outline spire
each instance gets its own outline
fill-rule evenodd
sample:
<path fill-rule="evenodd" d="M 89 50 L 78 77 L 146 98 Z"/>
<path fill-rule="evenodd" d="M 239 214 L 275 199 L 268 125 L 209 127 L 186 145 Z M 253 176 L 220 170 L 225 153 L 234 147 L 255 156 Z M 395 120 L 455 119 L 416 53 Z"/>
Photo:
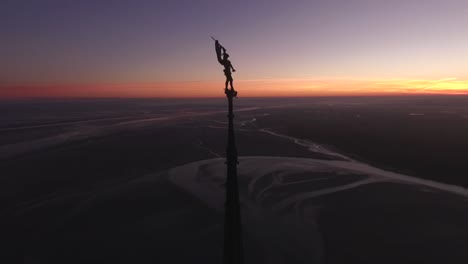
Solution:
<path fill-rule="evenodd" d="M 225 91 L 228 101 L 228 139 L 226 153 L 227 174 L 226 187 L 225 214 L 224 237 L 224 264 L 240 264 L 244 263 L 242 236 L 242 226 L 241 219 L 237 174 L 237 168 L 238 160 L 233 121 L 234 117 L 233 110 L 233 98 L 238 93 L 230 89 Z"/>
<path fill-rule="evenodd" d="M 226 53 L 226 49 L 220 45 L 219 41 L 211 37 L 215 42 L 215 49 L 219 63 L 224 66 L 224 73 L 226 77 L 225 87 L 225 91 L 228 101 L 228 136 L 226 154 L 227 175 L 226 184 L 225 212 L 224 227 L 224 253 L 223 251 L 224 264 L 244 264 L 242 233 L 242 228 L 240 208 L 237 174 L 237 170 L 238 160 L 234 129 L 233 121 L 234 117 L 233 110 L 233 98 L 237 96 L 237 92 L 233 89 L 233 80 L 231 70 L 235 72 L 234 68 L 229 60 L 227 60 L 227 56 L 221 57 L 221 52 Z M 230 89 L 228 89 L 228 83 L 231 85 Z"/>

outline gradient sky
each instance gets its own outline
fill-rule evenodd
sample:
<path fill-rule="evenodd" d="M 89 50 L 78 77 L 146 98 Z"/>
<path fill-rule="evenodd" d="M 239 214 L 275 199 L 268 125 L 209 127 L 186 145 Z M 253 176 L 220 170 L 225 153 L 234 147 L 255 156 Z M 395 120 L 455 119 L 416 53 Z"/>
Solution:
<path fill-rule="evenodd" d="M 13 97 L 61 97 L 65 96 L 134 97 L 148 96 L 157 97 L 223 96 L 224 78 L 221 65 L 217 63 L 210 34 L 214 36 L 226 47 L 237 70 L 234 74 L 236 88 L 245 96 L 286 96 L 415 93 L 468 93 L 468 0 L 282 0 L 256 1 L 250 0 L 112 0 L 1 0 L 0 5 L 0 59 L 0 98 Z"/>

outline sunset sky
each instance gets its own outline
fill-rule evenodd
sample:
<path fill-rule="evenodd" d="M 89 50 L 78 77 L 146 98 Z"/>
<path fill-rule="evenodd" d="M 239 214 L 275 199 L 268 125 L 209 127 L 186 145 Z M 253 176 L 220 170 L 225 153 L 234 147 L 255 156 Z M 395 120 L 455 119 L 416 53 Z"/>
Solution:
<path fill-rule="evenodd" d="M 223 97 L 224 75 L 215 57 L 213 35 L 227 48 L 237 72 L 233 74 L 235 86 L 241 96 L 293 96 L 434 93 L 468 94 L 468 0 L 274 0 L 264 1 L 242 0 L 112 0 L 2 0 L 0 4 L 0 98 L 45 97 Z"/>

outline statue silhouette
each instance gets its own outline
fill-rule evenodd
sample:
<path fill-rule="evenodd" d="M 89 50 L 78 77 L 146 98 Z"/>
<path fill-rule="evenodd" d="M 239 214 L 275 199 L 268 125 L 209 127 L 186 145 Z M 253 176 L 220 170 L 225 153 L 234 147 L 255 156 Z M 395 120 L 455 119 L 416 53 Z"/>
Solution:
<path fill-rule="evenodd" d="M 228 82 L 230 85 L 231 91 L 235 97 L 237 93 L 234 89 L 233 85 L 233 81 L 231 69 L 234 73 L 236 71 L 233 66 L 231 62 L 228 58 L 229 58 L 229 55 L 224 47 L 220 45 L 218 40 L 215 40 L 215 46 L 217 57 L 219 63 L 224 66 L 224 70 L 223 70 L 226 77 L 225 86 L 225 90 L 227 94 L 228 90 Z"/>

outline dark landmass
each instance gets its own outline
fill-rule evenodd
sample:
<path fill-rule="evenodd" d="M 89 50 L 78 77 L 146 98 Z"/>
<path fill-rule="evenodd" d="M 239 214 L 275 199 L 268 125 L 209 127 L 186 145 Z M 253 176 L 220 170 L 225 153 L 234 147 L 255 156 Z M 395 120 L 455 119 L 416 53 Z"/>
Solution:
<path fill-rule="evenodd" d="M 326 245 L 325 249 L 328 263 L 457 263 L 461 263 L 467 243 L 464 237 L 468 235 L 468 227 L 463 219 L 468 219 L 468 211 L 467 200 L 450 194 L 433 190 L 415 191 L 415 186 L 393 183 L 374 183 L 343 192 L 337 195 L 310 200 L 308 206 L 320 205 L 324 208 L 320 214 L 319 221 Z"/>
<path fill-rule="evenodd" d="M 400 172 L 410 175 L 442 182 L 468 187 L 468 136 L 468 97 L 462 96 L 450 96 L 446 97 L 426 96 L 428 97 L 362 98 L 353 98 L 321 100 L 278 110 L 272 110 L 270 116 L 261 116 L 256 119 L 259 126 L 269 128 L 280 133 L 335 147 L 337 151 L 355 159 L 368 162 L 378 167 Z"/>
<path fill-rule="evenodd" d="M 205 203 L 194 200 L 194 196 L 168 180 L 166 172 L 172 168 L 192 162 L 224 156 L 226 141 L 226 112 L 224 99 L 193 100 L 123 99 L 40 101 L 7 102 L 0 105 L 0 232 L 7 243 L 0 263 L 82 263 L 105 262 L 120 263 L 189 262 L 192 258 L 207 263 L 217 263 L 221 255 L 222 227 L 222 214 Z M 257 156 L 310 158 L 323 161 L 347 160 L 345 156 L 382 168 L 440 182 L 468 186 L 466 158 L 468 151 L 468 97 L 401 97 L 248 99 L 239 97 L 236 102 L 236 138 L 240 156 Z M 438 247 L 453 257 L 448 263 L 460 263 L 466 230 L 466 199 L 435 195 L 436 191 L 421 192 L 398 185 L 374 183 L 353 190 L 340 192 L 325 201 L 318 197 L 304 201 L 302 205 L 325 209 L 315 212 L 326 243 L 324 251 L 330 263 L 374 263 L 398 242 L 401 250 L 380 263 L 413 263 L 395 260 L 411 253 L 405 249 L 404 241 L 419 247 L 413 251 L 414 261 L 433 259 L 442 262 L 434 250 Z M 269 191 L 258 187 L 251 193 L 247 192 L 250 179 L 240 179 L 245 198 L 264 211 L 295 195 L 349 184 L 363 179 L 363 174 L 344 175 L 331 171 L 325 172 L 307 169 L 282 179 L 290 185 L 277 186 Z M 265 261 L 264 256 L 271 250 L 266 238 L 264 250 L 253 253 L 260 245 L 252 240 L 245 245 L 252 260 Z M 299 209 L 289 206 L 281 210 L 268 213 L 272 230 L 283 221 L 281 214 Z M 284 234 L 296 229 L 301 232 L 310 228 L 306 219 L 299 224 L 293 221 L 281 229 Z M 283 169 L 266 175 L 257 182 L 258 186 L 268 186 L 275 182 Z M 440 234 L 424 235 L 425 229 L 442 230 Z M 222 177 L 225 173 L 222 169 L 212 177 Z M 175 256 L 171 253 L 181 248 L 183 253 Z M 274 167 L 276 162 L 272 161 L 263 168 Z M 425 251 L 431 251 L 428 258 L 422 257 Z M 145 182 L 147 175 L 151 175 L 151 182 Z M 309 212 L 301 209 L 299 217 Z M 394 218 L 400 213 L 408 217 Z M 377 232 L 385 229 L 384 235 Z M 258 228 L 265 228 L 256 222 Z"/>

